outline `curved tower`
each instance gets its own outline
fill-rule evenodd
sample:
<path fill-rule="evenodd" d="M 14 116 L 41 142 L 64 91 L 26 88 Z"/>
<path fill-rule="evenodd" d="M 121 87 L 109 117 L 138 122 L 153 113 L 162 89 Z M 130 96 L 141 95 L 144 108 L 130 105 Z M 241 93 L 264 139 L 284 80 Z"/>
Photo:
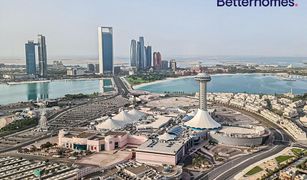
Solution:
<path fill-rule="evenodd" d="M 41 77 L 45 77 L 43 78 L 47 77 L 47 58 L 46 43 L 45 36 L 39 34 L 38 37 L 38 51 L 39 67 L 39 76 Z"/>
<path fill-rule="evenodd" d="M 136 40 L 131 40 L 130 53 L 130 63 L 131 67 L 136 67 L 137 65 L 137 44 Z"/>

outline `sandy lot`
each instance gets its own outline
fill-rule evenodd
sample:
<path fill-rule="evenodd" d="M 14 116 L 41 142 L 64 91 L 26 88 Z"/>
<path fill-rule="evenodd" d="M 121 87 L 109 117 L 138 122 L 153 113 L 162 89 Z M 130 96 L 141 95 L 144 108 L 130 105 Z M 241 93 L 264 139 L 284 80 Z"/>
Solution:
<path fill-rule="evenodd" d="M 111 166 L 112 165 L 125 160 L 131 159 L 132 155 L 132 153 L 128 151 L 117 151 L 119 152 L 113 151 L 109 151 L 111 152 L 104 152 L 96 153 L 87 157 L 85 157 L 77 161 L 76 163 L 83 164 L 93 165 L 103 167 Z"/>
<path fill-rule="evenodd" d="M 186 97 L 171 97 L 169 98 L 165 98 L 157 100 L 152 101 L 147 103 L 147 106 L 155 107 L 162 108 L 160 107 L 171 108 L 181 107 L 190 106 L 195 106 L 197 109 L 198 104 L 199 104 L 197 99 L 196 98 Z"/>

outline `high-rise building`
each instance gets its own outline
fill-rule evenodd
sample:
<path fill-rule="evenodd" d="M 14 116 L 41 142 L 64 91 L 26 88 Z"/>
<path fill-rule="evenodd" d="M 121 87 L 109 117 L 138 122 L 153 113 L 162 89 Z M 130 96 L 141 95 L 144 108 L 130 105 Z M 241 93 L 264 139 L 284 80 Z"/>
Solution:
<path fill-rule="evenodd" d="M 152 65 L 152 47 L 150 46 L 148 46 L 144 49 L 146 49 L 146 67 L 144 68 L 149 69 Z"/>
<path fill-rule="evenodd" d="M 35 46 L 36 44 L 32 41 L 28 41 L 25 45 L 26 61 L 26 71 L 28 75 L 35 75 L 36 73 L 36 63 L 35 50 Z"/>
<path fill-rule="evenodd" d="M 131 67 L 136 67 L 137 65 L 137 44 L 136 40 L 131 40 L 130 53 L 130 63 Z"/>
<path fill-rule="evenodd" d="M 155 69 L 161 69 L 162 64 L 161 63 L 162 58 L 160 52 L 154 52 L 153 55 L 153 65 Z"/>
<path fill-rule="evenodd" d="M 171 71 L 176 71 L 177 70 L 177 66 L 176 61 L 177 60 L 174 59 L 170 60 L 170 68 L 173 70 Z"/>
<path fill-rule="evenodd" d="M 112 27 L 98 27 L 98 41 L 99 61 L 99 73 L 105 75 L 113 75 L 113 31 Z"/>
<path fill-rule="evenodd" d="M 47 77 L 47 56 L 46 45 L 45 36 L 39 34 L 38 37 L 38 51 L 39 67 L 39 76 L 42 77 Z"/>
<path fill-rule="evenodd" d="M 139 52 L 138 50 L 139 56 L 139 69 L 143 69 L 147 66 L 146 63 L 147 63 L 146 60 L 145 48 L 144 43 L 144 37 L 139 37 L 139 49 L 138 47 Z"/>
<path fill-rule="evenodd" d="M 162 60 L 161 63 L 161 69 L 166 70 L 169 68 L 168 65 L 168 61 L 166 60 Z"/>
<path fill-rule="evenodd" d="M 145 70 L 150 68 L 152 64 L 152 47 L 150 46 L 144 46 L 144 37 L 139 37 L 139 39 L 138 41 L 134 40 L 131 41 L 130 52 L 130 63 L 131 67 L 135 67 L 138 70 Z"/>
<path fill-rule="evenodd" d="M 141 50 L 141 45 L 139 41 L 137 43 L 137 57 L 136 66 L 137 70 L 143 69 L 141 67 L 142 62 L 141 64 L 141 52 L 140 54 Z"/>

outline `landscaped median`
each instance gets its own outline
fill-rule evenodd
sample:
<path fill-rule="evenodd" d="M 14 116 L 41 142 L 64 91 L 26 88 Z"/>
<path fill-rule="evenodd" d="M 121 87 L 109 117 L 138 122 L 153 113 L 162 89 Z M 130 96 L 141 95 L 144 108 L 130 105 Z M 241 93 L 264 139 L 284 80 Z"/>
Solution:
<path fill-rule="evenodd" d="M 256 166 L 245 174 L 248 176 L 251 176 L 259 172 L 263 171 L 263 169 L 261 167 L 257 166 Z"/>
<path fill-rule="evenodd" d="M 284 162 L 293 158 L 295 158 L 295 156 L 279 156 L 274 159 L 276 160 L 278 164 L 280 164 Z"/>
<path fill-rule="evenodd" d="M 240 180 L 247 179 L 263 179 L 272 175 L 282 169 L 286 167 L 291 166 L 293 162 L 305 156 L 307 151 L 303 149 L 299 148 L 291 148 L 289 147 L 276 154 L 275 155 L 259 161 L 251 165 L 235 176 L 234 179 Z"/>

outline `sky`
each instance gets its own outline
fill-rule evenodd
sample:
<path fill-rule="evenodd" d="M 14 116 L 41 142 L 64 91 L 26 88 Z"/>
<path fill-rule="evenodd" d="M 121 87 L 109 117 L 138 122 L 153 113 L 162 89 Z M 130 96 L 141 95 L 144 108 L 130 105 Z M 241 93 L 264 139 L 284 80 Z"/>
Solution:
<path fill-rule="evenodd" d="M 239 8 L 217 7 L 216 0 L 0 0 L 0 58 L 24 58 L 24 45 L 27 40 L 37 40 L 37 34 L 42 34 L 46 36 L 48 58 L 98 57 L 97 32 L 97 26 L 113 26 L 114 52 L 115 57 L 129 57 L 130 41 L 141 36 L 145 36 L 145 44 L 151 45 L 154 51 L 160 51 L 165 58 L 185 56 L 276 56 L 307 57 L 307 0 L 295 0 L 300 6 L 291 8 Z"/>

